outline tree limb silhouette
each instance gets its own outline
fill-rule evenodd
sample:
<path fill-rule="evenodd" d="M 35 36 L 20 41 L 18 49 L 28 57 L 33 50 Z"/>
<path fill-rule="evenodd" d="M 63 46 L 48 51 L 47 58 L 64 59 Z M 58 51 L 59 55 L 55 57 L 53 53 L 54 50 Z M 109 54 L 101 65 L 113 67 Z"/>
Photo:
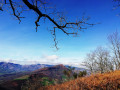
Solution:
<path fill-rule="evenodd" d="M 23 17 L 21 17 L 22 9 L 23 11 L 23 7 L 27 7 L 29 9 L 33 11 L 38 15 L 36 21 L 35 20 L 36 30 L 37 33 L 37 30 L 40 25 L 38 24 L 40 20 L 42 17 L 49 20 L 51 22 L 56 26 L 53 27 L 54 31 L 53 29 L 54 41 L 57 41 L 56 40 L 56 29 L 59 29 L 60 30 L 67 35 L 68 35 L 72 34 L 77 36 L 79 31 L 81 31 L 88 28 L 88 26 L 92 26 L 96 24 L 93 24 L 86 22 L 90 19 L 88 18 L 83 18 L 80 20 L 74 21 L 76 22 L 67 21 L 66 18 L 65 18 L 61 16 L 59 16 L 59 19 L 62 21 L 58 21 L 56 20 L 48 14 L 47 15 L 46 10 L 50 8 L 46 7 L 46 4 L 48 4 L 46 0 L 21 0 L 22 4 L 14 0 L 8 0 L 10 1 L 2 0 L 1 5 L 5 5 L 9 5 L 11 7 L 9 7 L 12 11 L 13 15 L 19 20 L 19 24 L 21 22 L 21 18 L 25 18 Z M 57 43 L 55 42 L 55 46 L 57 49 Z M 3 11 L 3 10 L 2 6 L 0 8 L 1 11 Z M 53 17 L 55 13 L 52 13 Z M 42 10 L 43 8 L 44 10 L 44 11 Z M 21 10 L 21 12 L 20 11 L 18 10 Z"/>

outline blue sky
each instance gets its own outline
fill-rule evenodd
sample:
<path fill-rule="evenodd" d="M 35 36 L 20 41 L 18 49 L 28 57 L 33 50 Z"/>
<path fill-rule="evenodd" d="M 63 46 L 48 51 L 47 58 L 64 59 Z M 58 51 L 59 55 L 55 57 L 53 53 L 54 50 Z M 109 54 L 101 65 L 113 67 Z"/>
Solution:
<path fill-rule="evenodd" d="M 35 31 L 35 26 L 34 22 L 36 18 L 35 14 L 32 12 L 23 13 L 23 15 L 28 16 L 24 19 L 21 20 L 23 21 L 19 24 L 15 17 L 6 12 L 1 12 L 0 10 L 0 61 L 9 61 L 22 64 L 46 63 L 53 64 L 58 64 L 60 63 L 74 65 L 79 65 L 82 61 L 83 63 L 83 59 L 88 52 L 89 54 L 89 51 L 93 50 L 98 46 L 104 46 L 106 47 L 108 43 L 107 40 L 107 36 L 112 33 L 116 31 L 120 32 L 120 17 L 118 16 L 120 8 L 113 10 L 113 7 L 114 3 L 110 0 L 51 0 L 52 4 L 56 5 L 57 10 L 66 12 L 65 13 L 66 17 L 70 18 L 72 20 L 76 20 L 76 17 L 81 18 L 83 13 L 85 12 L 86 16 L 90 16 L 91 18 L 88 22 L 95 23 L 101 23 L 89 28 L 83 32 L 80 32 L 80 37 L 74 37 L 65 35 L 63 32 L 59 31 L 57 33 L 57 39 L 59 42 L 58 47 L 60 48 L 57 52 L 54 47 L 53 49 L 54 44 L 52 36 L 47 28 L 50 28 L 52 24 L 51 22 L 47 21 L 44 24 L 43 21 L 40 21 L 40 26 L 37 33 Z"/>

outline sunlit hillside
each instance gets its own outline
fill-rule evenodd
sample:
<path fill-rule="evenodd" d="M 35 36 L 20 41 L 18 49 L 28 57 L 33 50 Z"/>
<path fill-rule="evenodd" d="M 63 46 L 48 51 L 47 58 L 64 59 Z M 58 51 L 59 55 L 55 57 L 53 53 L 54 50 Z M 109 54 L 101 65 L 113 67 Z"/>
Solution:
<path fill-rule="evenodd" d="M 40 90 L 44 89 L 42 90 L 120 90 L 120 71 L 113 71 L 115 72 L 111 72 L 103 74 L 97 74 L 81 78 L 77 78 L 79 79 L 69 81 L 62 84 L 60 84 L 53 86 L 49 86 L 38 89 Z"/>

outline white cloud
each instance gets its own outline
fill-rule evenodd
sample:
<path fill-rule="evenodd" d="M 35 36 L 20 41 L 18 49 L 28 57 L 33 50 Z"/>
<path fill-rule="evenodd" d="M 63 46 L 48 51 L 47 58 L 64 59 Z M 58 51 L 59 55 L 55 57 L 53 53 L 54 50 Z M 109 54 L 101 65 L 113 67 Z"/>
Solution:
<path fill-rule="evenodd" d="M 0 61 L 1 62 L 13 62 L 16 61 L 9 58 L 7 58 L 5 59 L 1 58 Z"/>
<path fill-rule="evenodd" d="M 48 55 L 50 56 L 47 55 L 43 55 L 42 58 L 45 59 L 50 60 L 54 60 L 58 59 L 58 56 L 56 55 Z"/>
<path fill-rule="evenodd" d="M 83 58 L 77 57 L 60 57 L 56 55 L 42 55 L 42 57 L 35 57 L 27 58 L 29 57 L 24 57 L 20 59 L 0 59 L 0 61 L 2 61 L 16 63 L 24 65 L 27 64 L 25 65 L 34 64 L 45 64 L 56 65 L 61 64 L 73 66 L 82 67 L 81 64 L 83 62 Z"/>

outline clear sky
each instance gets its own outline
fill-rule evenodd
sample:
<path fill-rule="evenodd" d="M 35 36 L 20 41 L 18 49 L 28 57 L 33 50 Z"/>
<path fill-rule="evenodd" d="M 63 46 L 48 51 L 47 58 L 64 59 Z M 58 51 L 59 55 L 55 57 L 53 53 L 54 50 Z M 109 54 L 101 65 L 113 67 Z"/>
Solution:
<path fill-rule="evenodd" d="M 47 28 L 51 27 L 51 22 L 47 21 L 45 22 L 47 23 L 43 23 L 43 21 L 40 21 L 40 26 L 37 33 L 35 31 L 35 26 L 34 22 L 36 18 L 36 17 L 32 12 L 22 13 L 27 17 L 23 19 L 21 23 L 19 24 L 17 20 L 9 13 L 0 11 L 0 61 L 8 61 L 17 63 L 22 64 L 32 64 L 36 63 L 55 64 L 60 64 L 58 63 L 73 65 L 79 65 L 82 61 L 83 63 L 83 59 L 88 52 L 89 54 L 89 51 L 93 50 L 98 46 L 105 46 L 108 44 L 107 40 L 107 36 L 112 33 L 116 31 L 120 32 L 120 16 L 116 15 L 120 13 L 120 8 L 113 10 L 113 7 L 114 3 L 110 0 L 51 0 L 52 4 L 56 5 L 57 10 L 63 11 L 67 12 L 64 14 L 71 19 L 76 21 L 76 17 L 81 18 L 83 13 L 85 12 L 86 16 L 90 16 L 91 18 L 88 22 L 95 23 L 101 23 L 89 28 L 84 32 L 80 32 L 80 37 L 73 37 L 65 35 L 62 31 L 57 32 L 57 39 L 59 42 L 58 47 L 60 48 L 57 52 L 54 47 L 53 49 L 54 44 L 52 36 Z"/>

